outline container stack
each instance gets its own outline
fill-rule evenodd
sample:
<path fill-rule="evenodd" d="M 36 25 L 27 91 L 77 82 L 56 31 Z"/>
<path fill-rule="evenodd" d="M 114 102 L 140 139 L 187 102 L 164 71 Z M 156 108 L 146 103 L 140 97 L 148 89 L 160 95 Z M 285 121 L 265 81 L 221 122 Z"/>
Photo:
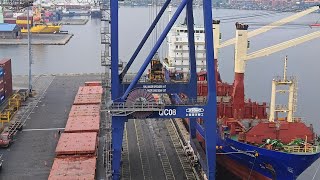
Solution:
<path fill-rule="evenodd" d="M 2 67 L 0 67 L 0 104 L 2 104 L 4 102 L 5 98 L 4 92 L 5 94 L 4 85 L 4 71 Z"/>
<path fill-rule="evenodd" d="M 102 85 L 101 81 L 87 81 L 89 82 L 85 82 L 85 86 L 102 86 Z"/>
<path fill-rule="evenodd" d="M 0 67 L 2 68 L 3 72 L 3 76 L 0 75 L 0 101 L 2 102 L 1 99 L 9 98 L 13 93 L 12 82 L 12 72 L 11 63 L 11 59 L 4 59 L 0 60 Z M 1 91 L 1 86 L 2 88 L 3 87 L 3 91 Z M 2 82 L 3 84 L 3 86 L 1 84 Z M 4 94 L 4 98 L 3 96 Z"/>
<path fill-rule="evenodd" d="M 72 179 L 79 179 L 94 180 L 95 176 L 98 147 L 98 137 L 100 126 L 100 112 L 102 92 L 102 86 L 85 86 L 83 87 L 79 87 L 79 89 L 72 107 L 71 108 L 64 133 L 62 133 L 56 148 L 56 156 L 48 180 Z"/>
<path fill-rule="evenodd" d="M 27 29 L 27 27 L 28 23 L 29 23 L 29 26 L 32 27 L 33 23 L 33 17 L 31 16 L 29 16 L 29 22 L 28 22 L 27 17 L 28 19 L 27 15 L 20 15 L 22 16 L 18 16 L 16 22 L 16 23 L 19 27 L 23 29 Z"/>

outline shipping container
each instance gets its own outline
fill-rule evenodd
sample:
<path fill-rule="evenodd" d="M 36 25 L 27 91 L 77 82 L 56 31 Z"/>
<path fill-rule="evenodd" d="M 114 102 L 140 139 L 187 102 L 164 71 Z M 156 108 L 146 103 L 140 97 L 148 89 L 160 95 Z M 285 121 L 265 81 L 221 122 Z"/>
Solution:
<path fill-rule="evenodd" d="M 56 152 L 55 150 L 57 156 L 68 155 L 91 155 L 95 156 L 96 155 L 97 145 L 97 132 L 86 132 L 84 133 L 62 133 L 57 145 L 56 150 Z"/>
<path fill-rule="evenodd" d="M 16 24 L 16 19 L 12 18 L 4 18 L 4 23 L 12 24 Z"/>
<path fill-rule="evenodd" d="M 13 11 L 5 11 L 4 9 L 3 13 L 3 17 L 6 18 L 13 18 Z"/>
<path fill-rule="evenodd" d="M 52 167 L 48 180 L 80 180 L 78 179 L 87 180 L 94 180 L 95 178 L 96 164 L 96 157 L 58 157 L 60 158 L 55 158 Z"/>
<path fill-rule="evenodd" d="M 100 94 L 77 94 L 76 96 L 73 104 L 76 105 L 95 104 L 100 104 L 101 102 L 102 95 Z"/>
<path fill-rule="evenodd" d="M 27 20 L 28 16 L 27 18 L 27 15 L 19 15 L 21 16 L 17 16 L 17 20 Z M 33 21 L 31 20 L 33 20 L 33 16 L 29 16 L 29 20 Z"/>
<path fill-rule="evenodd" d="M 16 24 L 18 25 L 22 24 L 23 25 L 27 25 L 28 24 L 28 20 L 16 20 Z M 29 20 L 29 24 L 31 24 L 32 26 L 33 22 L 32 20 L 31 20 Z"/>
<path fill-rule="evenodd" d="M 71 108 L 69 115 L 69 117 L 72 116 L 99 116 L 100 114 L 100 105 L 73 105 Z"/>
<path fill-rule="evenodd" d="M 101 81 L 87 81 L 89 82 L 85 82 L 85 86 L 101 86 L 101 84 L 102 86 Z"/>
<path fill-rule="evenodd" d="M 0 66 L 3 70 L 3 77 L 4 85 L 5 97 L 7 97 L 7 98 L 11 96 L 13 92 L 12 85 L 12 76 L 11 63 L 11 59 L 3 59 L 1 60 L 0 61 Z"/>
<path fill-rule="evenodd" d="M 70 116 L 67 121 L 67 123 L 64 132 L 68 133 L 87 132 L 97 132 L 99 131 L 100 123 L 100 116 Z"/>
<path fill-rule="evenodd" d="M 103 92 L 103 90 L 101 86 L 81 86 L 83 87 L 79 87 L 78 92 L 77 94 L 81 95 L 90 94 L 102 94 Z"/>

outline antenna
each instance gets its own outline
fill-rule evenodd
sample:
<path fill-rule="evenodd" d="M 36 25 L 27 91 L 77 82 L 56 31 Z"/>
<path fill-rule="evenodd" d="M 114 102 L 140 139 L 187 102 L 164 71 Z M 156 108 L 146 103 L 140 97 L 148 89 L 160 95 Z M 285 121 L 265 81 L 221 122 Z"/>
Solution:
<path fill-rule="evenodd" d="M 285 56 L 284 62 L 284 66 L 283 77 L 283 81 L 287 81 L 287 64 L 288 56 Z"/>
<path fill-rule="evenodd" d="M 172 7 L 170 3 L 169 5 L 168 8 L 168 18 L 169 20 L 168 21 L 172 20 L 171 19 L 172 13 L 171 15 L 172 11 Z"/>

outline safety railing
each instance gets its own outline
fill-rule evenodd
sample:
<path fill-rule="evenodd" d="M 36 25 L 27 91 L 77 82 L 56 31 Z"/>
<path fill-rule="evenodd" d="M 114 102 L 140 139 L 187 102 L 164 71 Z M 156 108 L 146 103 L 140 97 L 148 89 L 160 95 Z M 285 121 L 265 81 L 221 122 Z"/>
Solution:
<path fill-rule="evenodd" d="M 305 145 L 307 146 L 283 146 L 285 151 L 291 153 L 315 153 L 319 151 L 319 149 L 320 151 L 319 146 L 311 146 Z"/>
<path fill-rule="evenodd" d="M 114 102 L 109 105 L 106 110 L 115 116 L 126 116 L 131 114 L 135 112 L 147 112 L 158 111 L 163 110 L 165 105 L 163 104 L 152 102 L 146 102 L 129 104 L 124 102 Z"/>

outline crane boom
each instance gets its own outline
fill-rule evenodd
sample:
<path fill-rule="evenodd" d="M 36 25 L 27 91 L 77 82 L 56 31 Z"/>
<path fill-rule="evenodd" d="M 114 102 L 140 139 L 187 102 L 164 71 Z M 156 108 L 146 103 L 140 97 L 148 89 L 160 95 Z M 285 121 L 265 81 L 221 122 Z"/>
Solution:
<path fill-rule="evenodd" d="M 317 31 L 312 33 L 293 39 L 277 44 L 276 45 L 265 48 L 249 54 L 242 60 L 248 61 L 246 60 L 251 60 L 255 58 L 264 57 L 262 56 L 267 56 L 276 52 L 292 47 L 314 39 L 320 37 L 320 31 Z"/>
<path fill-rule="evenodd" d="M 302 11 L 293 15 L 280 20 L 269 24 L 258 29 L 248 32 L 248 38 L 250 38 L 268 31 L 272 29 L 285 24 L 293 21 L 301 17 L 311 13 L 319 9 L 320 7 L 320 6 L 315 6 L 303 11 Z M 221 45 L 217 48 L 222 48 L 230 45 L 235 44 L 236 38 L 232 38 L 220 44 Z"/>

